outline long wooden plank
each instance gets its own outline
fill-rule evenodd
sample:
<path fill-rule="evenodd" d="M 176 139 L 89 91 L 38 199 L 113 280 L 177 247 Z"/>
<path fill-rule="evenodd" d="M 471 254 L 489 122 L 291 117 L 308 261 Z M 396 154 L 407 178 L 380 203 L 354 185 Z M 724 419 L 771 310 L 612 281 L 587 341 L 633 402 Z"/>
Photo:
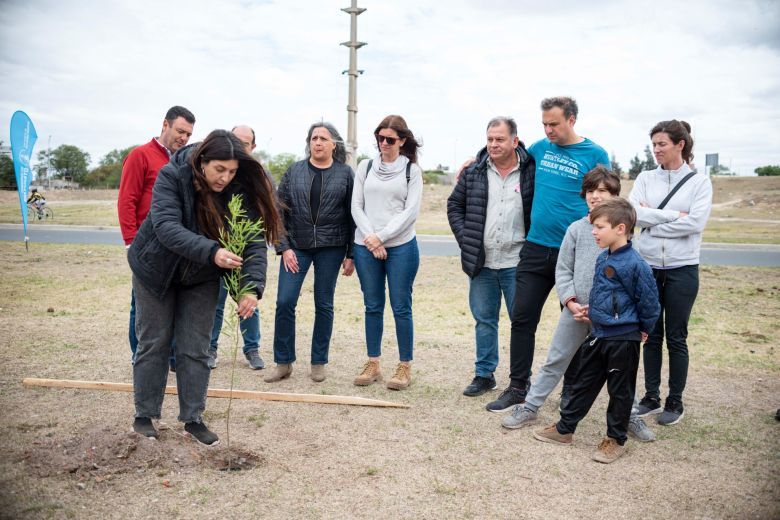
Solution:
<path fill-rule="evenodd" d="M 233 389 L 232 398 L 239 399 L 296 402 L 301 402 L 325 404 L 337 404 L 359 406 L 407 408 L 411 406 L 402 403 L 351 396 L 270 392 L 239 390 Z M 70 388 L 109 391 L 128 392 L 133 392 L 133 384 L 123 383 L 56 379 L 24 378 L 23 385 L 27 386 L 61 388 Z M 231 397 L 231 391 L 228 389 L 208 388 L 208 397 L 225 398 Z M 174 395 L 178 394 L 176 386 L 166 386 L 165 393 Z"/>

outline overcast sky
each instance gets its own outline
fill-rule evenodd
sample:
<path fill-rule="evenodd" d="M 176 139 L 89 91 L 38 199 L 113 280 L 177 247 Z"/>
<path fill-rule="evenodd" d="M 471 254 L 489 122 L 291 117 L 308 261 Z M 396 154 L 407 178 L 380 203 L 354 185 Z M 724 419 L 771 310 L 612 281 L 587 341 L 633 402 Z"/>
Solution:
<path fill-rule="evenodd" d="M 372 131 L 385 114 L 401 114 L 422 142 L 422 167 L 459 164 L 484 144 L 485 124 L 493 115 L 512 115 L 518 122 L 520 137 L 527 145 L 543 137 L 539 100 L 552 95 L 572 95 L 581 106 L 576 131 L 600 144 L 627 169 L 630 158 L 649 143 L 648 131 L 657 121 L 674 118 L 686 119 L 694 128 L 696 162 L 703 167 L 705 153 L 719 152 L 721 163 L 744 175 L 765 164 L 780 164 L 780 1 L 622 1 L 418 0 L 398 1 L 358 0 L 368 10 L 358 17 L 358 39 L 369 44 L 358 51 L 358 68 L 365 71 L 358 81 L 358 151 L 373 155 Z M 0 113 L 5 122 L 0 138 L 8 144 L 8 124 L 14 110 L 26 110 L 40 135 L 36 150 L 71 143 L 91 153 L 93 165 L 109 150 L 145 142 L 159 134 L 164 112 L 177 103 L 193 111 L 197 119 L 193 140 L 201 140 L 210 130 L 245 123 L 256 128 L 258 147 L 274 154 L 288 151 L 302 156 L 307 126 L 321 118 L 333 122 L 346 139 L 348 49 L 338 44 L 349 39 L 349 16 L 340 11 L 350 0 L 237 0 L 172 2 L 139 0 L 89 1 L 0 0 Z"/>

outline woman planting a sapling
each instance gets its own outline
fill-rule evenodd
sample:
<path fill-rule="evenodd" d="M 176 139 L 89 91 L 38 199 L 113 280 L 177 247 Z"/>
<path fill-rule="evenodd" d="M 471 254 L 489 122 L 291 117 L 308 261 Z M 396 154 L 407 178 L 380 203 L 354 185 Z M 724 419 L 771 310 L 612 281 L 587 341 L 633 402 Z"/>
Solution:
<path fill-rule="evenodd" d="M 171 338 L 176 337 L 179 420 L 185 423 L 185 431 L 201 443 L 212 446 L 218 442 L 217 435 L 208 430 L 202 419 L 209 379 L 208 351 L 221 274 L 240 269 L 240 284 L 229 292 L 238 300 L 237 312 L 242 319 L 251 316 L 264 291 L 267 265 L 265 239 L 272 243 L 278 241 L 281 223 L 274 199 L 273 188 L 260 163 L 246 153 L 242 144 L 231 132 L 214 129 L 203 142 L 180 149 L 160 171 L 153 189 L 151 209 L 128 252 L 136 300 L 136 331 L 139 341 L 134 371 L 135 418 L 134 431 L 149 437 L 159 436 L 151 420 L 160 418 L 167 377 Z M 237 212 L 245 217 L 240 238 L 235 217 Z M 232 226 L 228 226 L 228 203 L 236 196 L 232 205 Z M 253 221 L 255 234 L 245 232 Z"/>

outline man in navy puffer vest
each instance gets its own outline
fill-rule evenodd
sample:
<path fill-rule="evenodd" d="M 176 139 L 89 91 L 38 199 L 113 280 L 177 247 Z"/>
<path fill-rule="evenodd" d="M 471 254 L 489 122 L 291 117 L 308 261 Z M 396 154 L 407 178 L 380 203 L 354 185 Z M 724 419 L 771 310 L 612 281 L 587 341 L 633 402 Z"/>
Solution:
<path fill-rule="evenodd" d="M 447 209 L 449 223 L 461 250 L 462 268 L 469 277 L 469 303 L 475 321 L 476 345 L 475 377 L 462 393 L 467 396 L 478 396 L 496 388 L 496 382 L 493 374 L 498 364 L 498 326 L 502 294 L 510 314 L 516 286 L 515 277 L 519 254 L 531 224 L 530 218 L 534 187 L 535 163 L 517 137 L 517 125 L 510 117 L 496 117 L 489 122 L 487 128 L 487 146 L 478 153 L 476 161 L 461 174 L 448 200 Z"/>

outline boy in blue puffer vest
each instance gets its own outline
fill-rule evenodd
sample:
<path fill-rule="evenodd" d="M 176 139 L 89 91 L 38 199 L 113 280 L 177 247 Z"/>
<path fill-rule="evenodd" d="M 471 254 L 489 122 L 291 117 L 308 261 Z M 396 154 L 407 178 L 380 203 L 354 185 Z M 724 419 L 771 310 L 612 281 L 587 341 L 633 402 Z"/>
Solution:
<path fill-rule="evenodd" d="M 592 210 L 590 215 L 594 237 L 598 246 L 609 248 L 597 258 L 589 306 L 587 312 L 592 325 L 592 333 L 583 344 L 581 365 L 569 404 L 561 410 L 560 419 L 557 423 L 535 433 L 534 437 L 543 442 L 570 445 L 578 423 L 584 418 L 606 382 L 610 399 L 607 410 L 607 436 L 603 439 L 592 458 L 601 463 L 611 463 L 624 453 L 629 419 L 634 398 L 641 340 L 645 342 L 660 313 L 660 308 L 656 285 L 650 267 L 633 248 L 630 240 L 636 221 L 636 212 L 628 201 L 618 198 L 606 201 Z"/>

